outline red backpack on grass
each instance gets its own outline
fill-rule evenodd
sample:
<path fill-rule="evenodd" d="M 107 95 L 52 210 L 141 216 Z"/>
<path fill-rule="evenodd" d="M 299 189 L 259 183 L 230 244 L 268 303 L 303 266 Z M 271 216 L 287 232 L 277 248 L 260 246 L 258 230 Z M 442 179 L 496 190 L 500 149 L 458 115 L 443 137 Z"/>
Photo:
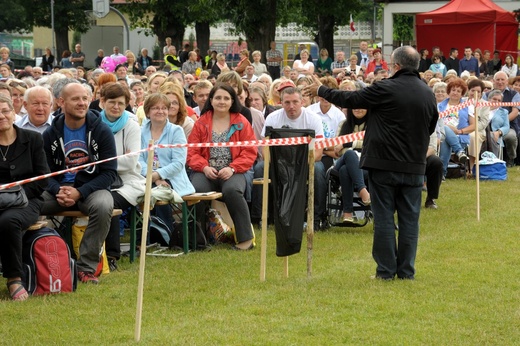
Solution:
<path fill-rule="evenodd" d="M 75 291 L 77 286 L 77 270 L 75 261 L 71 257 L 70 251 L 68 246 L 64 240 L 55 230 L 45 227 L 35 231 L 26 231 L 23 237 L 22 257 L 24 266 L 25 276 L 24 286 L 29 294 L 35 295 L 52 294 Z"/>

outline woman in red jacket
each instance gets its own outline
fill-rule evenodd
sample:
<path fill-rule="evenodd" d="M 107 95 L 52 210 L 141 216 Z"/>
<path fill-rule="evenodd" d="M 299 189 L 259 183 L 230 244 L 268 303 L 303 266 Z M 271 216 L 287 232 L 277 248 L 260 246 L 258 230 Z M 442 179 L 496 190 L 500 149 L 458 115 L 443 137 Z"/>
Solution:
<path fill-rule="evenodd" d="M 237 250 L 248 250 L 253 248 L 253 236 L 249 211 L 244 195 L 246 187 L 246 179 L 244 175 L 252 166 L 257 156 L 257 147 L 204 147 L 198 148 L 194 147 L 188 149 L 188 165 L 193 171 L 191 181 L 197 192 L 219 191 L 223 192 L 223 199 L 227 206 L 234 224 L 237 243 L 233 248 Z M 248 120 L 239 113 L 241 105 L 233 88 L 225 84 L 217 83 L 211 92 L 199 119 L 195 124 L 188 139 L 188 143 L 204 143 L 211 142 L 215 143 L 245 141 L 251 141 L 256 139 L 252 128 Z M 202 216 L 204 211 L 204 204 L 200 202 L 197 206 L 197 215 Z"/>
<path fill-rule="evenodd" d="M 371 72 L 375 72 L 376 69 L 383 69 L 389 71 L 388 67 L 387 62 L 383 59 L 382 54 L 380 49 L 375 49 L 373 52 L 374 59 L 369 63 L 365 72 L 365 76 L 366 76 Z"/>

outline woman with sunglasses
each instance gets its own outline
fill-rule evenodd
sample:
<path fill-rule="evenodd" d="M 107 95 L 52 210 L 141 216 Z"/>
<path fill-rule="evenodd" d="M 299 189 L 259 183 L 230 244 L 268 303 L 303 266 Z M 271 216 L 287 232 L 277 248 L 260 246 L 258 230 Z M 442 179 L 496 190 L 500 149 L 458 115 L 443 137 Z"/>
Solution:
<path fill-rule="evenodd" d="M 12 99 L 15 113 L 18 119 L 23 116 L 28 114 L 23 105 L 24 95 L 28 87 L 26 83 L 20 80 L 16 79 L 11 79 L 7 81 L 7 83 L 11 89 L 12 93 Z"/>

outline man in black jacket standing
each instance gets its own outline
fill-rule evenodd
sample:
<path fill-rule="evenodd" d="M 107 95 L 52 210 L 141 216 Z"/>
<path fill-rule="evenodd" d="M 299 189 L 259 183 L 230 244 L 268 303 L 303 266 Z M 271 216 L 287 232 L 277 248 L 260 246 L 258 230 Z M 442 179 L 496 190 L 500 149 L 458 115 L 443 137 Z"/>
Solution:
<path fill-rule="evenodd" d="M 420 55 L 413 47 L 405 46 L 395 49 L 391 56 L 390 65 L 393 76 L 364 89 L 352 92 L 329 89 L 316 83 L 304 90 L 311 96 L 317 95 L 340 107 L 370 109 L 361 157 L 360 166 L 369 171 L 369 186 L 374 217 L 374 238 L 372 254 L 377 266 L 375 278 L 391 280 L 396 276 L 401 279 L 415 279 L 415 261 L 418 239 L 421 202 L 421 191 L 424 180 L 426 157 L 430 134 L 434 131 L 438 118 L 438 113 L 434 95 L 420 77 L 417 71 Z M 395 234 L 394 212 L 398 213 L 398 238 L 396 242 Z"/>

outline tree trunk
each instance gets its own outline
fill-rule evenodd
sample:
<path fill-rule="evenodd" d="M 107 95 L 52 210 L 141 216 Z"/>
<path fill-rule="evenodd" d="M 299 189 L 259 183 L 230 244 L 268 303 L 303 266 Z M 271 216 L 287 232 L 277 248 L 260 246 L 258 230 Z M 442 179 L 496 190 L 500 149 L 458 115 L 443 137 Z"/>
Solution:
<path fill-rule="evenodd" d="M 196 22 L 195 24 L 196 36 L 197 47 L 199 48 L 201 57 L 203 58 L 206 56 L 210 46 L 210 24 L 207 22 Z"/>
<path fill-rule="evenodd" d="M 325 48 L 327 49 L 332 59 L 334 59 L 334 32 L 335 16 L 328 16 L 318 15 L 318 24 L 319 32 L 317 36 L 317 43 L 320 49 Z"/>
<path fill-rule="evenodd" d="M 70 48 L 69 45 L 68 29 L 66 28 L 64 29 L 55 29 L 56 49 L 56 55 L 55 55 L 57 62 L 60 62 L 62 57 L 62 53 L 66 50 L 71 50 L 71 52 L 74 52 L 74 48 Z"/>
<path fill-rule="evenodd" d="M 262 14 L 261 19 L 257 23 L 254 30 L 249 33 L 246 33 L 246 37 L 250 53 L 255 50 L 262 52 L 263 62 L 266 62 L 265 53 L 266 51 L 270 50 L 270 42 L 275 40 L 277 7 L 277 0 L 266 0 L 264 8 L 269 9 Z M 249 60 L 252 60 L 251 56 Z"/>
<path fill-rule="evenodd" d="M 181 20 L 177 18 L 171 13 L 168 17 L 168 22 L 164 30 L 161 29 L 161 19 L 156 15 L 152 21 L 153 25 L 153 30 L 154 34 L 158 36 L 159 44 L 161 51 L 161 55 L 159 59 L 162 59 L 162 49 L 165 45 L 165 41 L 166 37 L 171 37 L 172 41 L 172 45 L 176 47 L 178 55 L 182 49 L 182 44 L 185 32 L 185 28 Z"/>

